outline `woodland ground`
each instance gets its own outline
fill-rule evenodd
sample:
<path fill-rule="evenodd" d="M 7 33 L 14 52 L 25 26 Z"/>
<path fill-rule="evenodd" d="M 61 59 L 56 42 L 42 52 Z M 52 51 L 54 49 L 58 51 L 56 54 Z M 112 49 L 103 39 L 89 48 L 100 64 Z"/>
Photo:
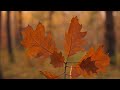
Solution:
<path fill-rule="evenodd" d="M 64 69 L 65 68 L 59 68 L 57 69 L 53 68 L 51 64 L 50 63 L 49 65 L 50 61 L 49 59 L 43 60 L 39 61 L 41 60 L 29 60 L 26 56 L 24 51 L 22 51 L 14 50 L 15 61 L 14 63 L 10 63 L 10 61 L 8 59 L 8 54 L 5 49 L 4 51 L 3 49 L 2 54 L 2 68 L 3 74 L 5 79 L 45 79 L 45 77 L 44 76 L 40 74 L 39 70 L 45 70 L 52 71 L 58 75 L 62 73 Z M 96 77 L 94 78 L 103 79 L 116 79 L 120 78 L 120 66 L 114 66 L 110 65 L 110 67 L 108 69 L 107 73 L 104 74 L 100 74 Z M 63 76 L 64 75 L 60 76 L 63 77 Z"/>

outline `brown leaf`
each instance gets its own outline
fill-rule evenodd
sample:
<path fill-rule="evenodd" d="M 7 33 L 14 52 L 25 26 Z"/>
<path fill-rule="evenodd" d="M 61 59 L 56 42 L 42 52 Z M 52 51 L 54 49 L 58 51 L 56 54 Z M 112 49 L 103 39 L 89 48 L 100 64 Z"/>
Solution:
<path fill-rule="evenodd" d="M 65 34 L 65 43 L 64 44 L 65 52 L 68 57 L 75 54 L 81 50 L 83 50 L 83 46 L 85 45 L 85 40 L 83 39 L 85 36 L 87 32 L 80 32 L 82 28 L 82 25 L 79 24 L 77 17 L 73 17 L 75 18 L 72 18 L 71 23 L 67 34 L 67 31 Z"/>
<path fill-rule="evenodd" d="M 27 54 L 30 58 L 39 57 L 47 57 L 51 55 L 53 55 L 51 54 L 55 51 L 57 51 L 55 43 L 53 39 L 52 40 L 52 36 L 51 33 L 48 33 L 46 37 L 45 35 L 45 31 L 44 26 L 40 23 L 39 23 L 36 28 L 36 30 L 33 30 L 31 26 L 28 25 L 23 31 L 22 33 L 23 37 L 23 38 L 22 42 L 21 42 L 24 47 L 27 48 Z"/>
<path fill-rule="evenodd" d="M 104 73 L 106 69 L 106 68 L 110 63 L 110 59 L 108 55 L 104 52 L 103 47 L 104 46 L 99 46 L 99 47 L 96 51 L 96 53 L 93 48 L 90 48 L 90 49 L 86 55 L 80 60 L 80 63 L 79 61 L 77 65 L 74 65 L 78 67 L 76 68 L 74 68 L 72 72 L 72 76 L 74 77 L 78 77 L 79 75 L 90 77 L 97 74 L 97 73 L 102 72 Z M 80 74 L 76 76 L 73 74 L 79 73 L 77 72 L 81 73 Z"/>
<path fill-rule="evenodd" d="M 58 67 L 62 67 L 64 64 L 64 55 L 63 57 L 61 52 L 59 53 L 55 51 L 51 56 L 51 62 L 50 62 L 55 68 Z"/>
<path fill-rule="evenodd" d="M 95 73 L 97 73 L 97 69 L 98 69 L 95 65 L 95 61 L 91 61 L 91 57 L 86 58 L 88 59 L 83 60 L 80 64 L 80 68 L 83 70 L 85 70 L 90 76 L 90 72 Z"/>
<path fill-rule="evenodd" d="M 39 72 L 43 75 L 48 79 L 57 79 L 59 77 L 49 72 L 45 71 L 41 71 Z"/>

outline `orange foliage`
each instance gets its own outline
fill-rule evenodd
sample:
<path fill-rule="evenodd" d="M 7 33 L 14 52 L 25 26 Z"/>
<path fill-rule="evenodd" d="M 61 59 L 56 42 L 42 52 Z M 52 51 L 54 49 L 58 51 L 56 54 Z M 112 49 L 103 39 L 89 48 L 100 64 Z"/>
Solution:
<path fill-rule="evenodd" d="M 37 57 L 46 57 L 46 58 L 50 56 L 53 52 L 57 50 L 54 40 L 52 38 L 51 32 L 50 34 L 49 32 L 47 36 L 45 36 L 45 31 L 44 27 L 40 22 L 37 26 L 36 30 L 33 30 L 31 26 L 28 25 L 23 31 L 22 34 L 24 38 L 22 42 L 21 42 L 24 47 L 27 48 L 27 54 L 30 58 Z"/>
<path fill-rule="evenodd" d="M 34 31 L 31 26 L 28 25 L 22 32 L 23 38 L 22 42 L 21 42 L 24 47 L 27 48 L 27 55 L 31 58 L 43 57 L 46 58 L 50 56 L 51 60 L 50 64 L 52 64 L 55 68 L 57 67 L 61 67 L 65 65 L 65 69 L 67 64 L 67 59 L 65 63 L 65 61 L 64 57 L 61 52 L 59 54 L 58 52 L 58 48 L 57 50 L 55 42 L 53 39 L 51 33 L 47 33 L 49 34 L 45 35 L 45 30 L 44 26 L 40 23 L 39 23 Z M 71 70 L 70 71 L 70 78 L 73 77 L 71 78 L 77 77 L 81 75 L 86 77 L 87 76 L 91 76 L 95 75 L 99 72 L 103 72 L 104 73 L 106 68 L 109 64 L 110 63 L 110 59 L 108 55 L 104 52 L 102 44 L 96 51 L 92 48 L 90 48 L 88 52 L 76 65 L 72 66 Z M 83 47 L 85 44 L 85 40 L 83 39 L 85 36 L 87 32 L 81 32 L 82 27 L 83 26 L 79 24 L 77 17 L 73 17 L 71 21 L 70 26 L 68 32 L 65 33 L 65 38 L 64 49 L 65 49 L 64 51 L 67 57 L 67 58 L 71 56 L 84 49 Z M 49 72 L 45 71 L 40 71 L 46 78 L 51 79 L 55 79 L 59 77 Z M 66 72 L 63 74 L 67 75 Z"/>
<path fill-rule="evenodd" d="M 90 48 L 90 49 L 86 55 L 79 61 L 81 62 L 77 62 L 79 63 L 73 67 L 72 71 L 72 75 L 73 79 L 74 77 L 78 77 L 78 76 L 82 75 L 86 77 L 92 76 L 98 73 L 99 72 L 105 73 L 103 72 L 107 71 L 105 70 L 107 66 L 108 66 L 110 62 L 110 58 L 109 57 L 103 50 L 103 45 L 99 46 L 99 47 L 96 51 L 95 53 L 95 50 L 92 48 Z"/>
<path fill-rule="evenodd" d="M 64 55 L 63 57 L 61 51 L 60 53 L 54 52 L 51 56 L 51 62 L 50 62 L 55 68 L 58 67 L 62 67 L 64 64 Z"/>
<path fill-rule="evenodd" d="M 77 17 L 73 18 L 72 18 L 68 32 L 68 34 L 66 31 L 65 36 L 65 45 L 64 43 L 65 52 L 68 57 L 75 54 L 81 50 L 82 50 L 84 45 L 85 45 L 85 39 L 84 41 L 83 36 L 84 38 L 87 32 L 80 32 L 82 28 L 82 25 L 79 24 Z"/>
<path fill-rule="evenodd" d="M 58 54 L 60 53 L 57 53 L 57 49 L 54 41 L 52 38 L 52 37 L 51 33 L 48 33 L 46 37 L 45 35 L 45 31 L 44 27 L 40 22 L 37 26 L 36 30 L 33 30 L 32 27 L 28 25 L 23 31 L 22 34 L 24 38 L 21 43 L 22 43 L 22 44 L 26 49 L 27 47 L 27 53 L 28 57 L 33 58 L 41 57 L 46 58 L 50 56 L 51 56 L 51 65 L 52 63 L 54 67 L 59 67 L 63 66 L 64 60 L 64 56 L 63 58 L 62 53 Z"/>

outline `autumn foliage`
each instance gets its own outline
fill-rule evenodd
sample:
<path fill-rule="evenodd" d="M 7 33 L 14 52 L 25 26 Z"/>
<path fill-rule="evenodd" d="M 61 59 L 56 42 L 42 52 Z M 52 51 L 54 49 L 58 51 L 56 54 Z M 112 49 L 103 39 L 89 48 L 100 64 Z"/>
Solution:
<path fill-rule="evenodd" d="M 83 38 L 85 37 L 86 33 L 87 32 L 81 32 L 82 27 L 83 26 L 79 24 L 77 17 L 73 18 L 72 18 L 70 26 L 68 32 L 65 33 L 65 43 L 64 44 L 65 52 L 67 56 L 68 57 L 75 54 L 81 50 L 82 50 L 84 45 L 85 45 L 85 40 Z"/>
<path fill-rule="evenodd" d="M 79 52 L 84 50 L 84 45 L 86 45 L 86 42 L 84 38 L 86 36 L 87 32 L 81 32 L 82 26 L 79 22 L 77 18 L 78 17 L 73 17 L 70 24 L 68 31 L 68 32 L 65 33 L 64 46 L 64 52 L 66 56 L 66 59 L 64 55 L 63 57 L 62 51 L 61 53 L 56 46 L 55 42 L 50 32 L 47 34 L 45 33 L 45 29 L 43 25 L 40 22 L 37 26 L 35 30 L 30 26 L 29 25 L 22 31 L 23 39 L 21 42 L 21 43 L 26 49 L 26 53 L 29 58 L 46 58 L 50 57 L 51 58 L 50 65 L 51 63 L 54 67 L 55 68 L 61 67 L 65 67 L 65 72 L 62 74 L 66 75 L 66 66 L 69 61 L 68 58 L 73 55 Z M 82 59 L 78 60 L 75 65 L 71 66 L 70 72 L 69 76 L 72 78 L 75 78 L 79 76 L 90 77 L 91 77 L 99 73 L 100 72 L 104 73 L 106 71 L 106 67 L 109 66 L 110 60 L 110 59 L 107 53 L 104 52 L 103 44 L 102 46 L 101 44 L 95 52 L 94 48 L 90 48 L 88 52 L 86 54 Z M 54 75 L 53 73 L 46 71 L 40 71 L 40 73 L 44 75 L 46 78 L 51 79 L 58 79 L 59 77 L 59 75 Z"/>
<path fill-rule="evenodd" d="M 73 67 L 72 73 L 71 76 L 73 77 L 77 77 L 81 75 L 85 77 L 93 76 L 99 72 L 103 72 L 103 73 L 107 70 L 105 70 L 108 65 L 109 65 L 110 59 L 108 55 L 103 51 L 103 46 L 102 45 L 100 46 L 99 47 L 96 51 L 96 53 L 94 49 L 95 48 L 90 48 L 90 49 L 82 59 L 74 66 Z"/>

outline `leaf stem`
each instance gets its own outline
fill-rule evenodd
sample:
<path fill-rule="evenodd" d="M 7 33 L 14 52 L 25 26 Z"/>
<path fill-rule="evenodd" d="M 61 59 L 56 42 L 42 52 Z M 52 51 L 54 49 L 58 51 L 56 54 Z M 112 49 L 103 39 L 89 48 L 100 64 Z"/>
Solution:
<path fill-rule="evenodd" d="M 67 68 L 67 67 L 70 68 L 72 68 L 66 64 L 71 63 L 78 63 L 76 62 L 68 62 L 68 56 L 65 63 L 64 61 L 65 66 L 64 69 L 64 79 L 66 79 L 66 75 L 67 75 L 69 74 L 66 74 Z M 80 68 L 78 67 L 71 67 L 74 68 Z M 69 76 L 71 76 L 70 74 Z"/>
<path fill-rule="evenodd" d="M 65 64 L 64 76 L 64 79 L 66 79 L 66 72 L 67 66 L 67 62 L 63 63 Z"/>
<path fill-rule="evenodd" d="M 65 64 L 64 71 L 64 79 L 66 79 L 66 75 L 67 67 L 68 61 L 67 63 L 68 59 L 68 56 L 66 59 L 66 62 L 63 63 Z"/>

